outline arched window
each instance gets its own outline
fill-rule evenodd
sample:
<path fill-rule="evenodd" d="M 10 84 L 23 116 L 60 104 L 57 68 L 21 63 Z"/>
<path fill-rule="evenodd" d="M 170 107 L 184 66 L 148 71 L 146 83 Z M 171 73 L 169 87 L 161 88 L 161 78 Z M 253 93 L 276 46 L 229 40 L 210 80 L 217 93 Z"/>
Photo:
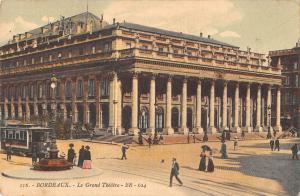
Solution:
<path fill-rule="evenodd" d="M 148 112 L 147 108 L 143 107 L 140 112 L 139 119 L 139 128 L 143 131 L 145 131 L 148 127 Z"/>
<path fill-rule="evenodd" d="M 65 86 L 65 94 L 66 98 L 70 98 L 72 96 L 71 93 L 71 81 L 66 81 Z"/>
<path fill-rule="evenodd" d="M 101 87 L 101 95 L 104 96 L 108 96 L 109 94 L 109 80 L 106 78 L 102 80 Z"/>
<path fill-rule="evenodd" d="M 90 97 L 94 97 L 95 95 L 95 80 L 94 79 L 90 79 L 89 81 L 88 79 L 88 96 Z"/>
<path fill-rule="evenodd" d="M 162 131 L 162 130 L 164 126 L 164 111 L 162 107 L 158 107 L 156 110 L 155 123 L 155 127 L 158 131 Z"/>

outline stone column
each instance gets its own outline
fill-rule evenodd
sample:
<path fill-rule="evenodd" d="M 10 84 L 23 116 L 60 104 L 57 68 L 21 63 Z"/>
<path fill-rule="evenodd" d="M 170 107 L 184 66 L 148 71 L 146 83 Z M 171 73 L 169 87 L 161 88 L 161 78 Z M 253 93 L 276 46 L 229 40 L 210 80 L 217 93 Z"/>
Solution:
<path fill-rule="evenodd" d="M 137 135 L 139 131 L 138 128 L 138 77 L 137 73 L 134 73 L 132 77 L 132 119 L 130 131 L 135 135 Z"/>
<path fill-rule="evenodd" d="M 276 125 L 275 130 L 279 132 L 282 132 L 282 129 L 280 120 L 280 116 L 281 112 L 280 111 L 281 107 L 280 109 L 281 105 L 281 90 L 279 85 L 277 88 L 276 106 Z"/>
<path fill-rule="evenodd" d="M 117 135 L 121 135 L 123 133 L 122 122 L 122 83 L 120 77 L 118 80 L 117 78 L 116 85 L 117 83 L 116 88 L 116 96 L 117 94 L 116 98 L 117 104 L 116 110 L 117 124 Z"/>
<path fill-rule="evenodd" d="M 268 127 L 272 125 L 271 122 L 271 115 L 268 114 L 272 112 L 270 111 L 273 110 L 268 108 L 271 108 L 271 98 L 272 100 L 271 93 L 271 85 L 269 85 L 267 89 L 267 121 L 266 123 Z M 271 126 L 271 130 L 272 132 L 272 128 Z"/>
<path fill-rule="evenodd" d="M 8 119 L 8 99 L 9 98 L 5 97 L 4 102 L 4 119 Z"/>
<path fill-rule="evenodd" d="M 224 81 L 223 88 L 223 97 L 222 112 L 223 110 L 222 117 L 222 128 L 223 130 L 228 128 L 227 121 L 227 98 L 228 82 L 226 81 Z"/>
<path fill-rule="evenodd" d="M 34 110 L 34 114 L 36 117 L 39 116 L 38 111 L 38 103 L 36 102 L 38 102 L 37 98 L 37 94 L 35 94 L 34 97 L 34 106 L 33 104 Z"/>
<path fill-rule="evenodd" d="M 60 107 L 62 112 L 62 116 L 64 120 L 67 120 L 67 114 L 65 102 L 65 81 L 66 83 L 65 79 L 61 79 L 60 84 L 60 90 L 61 102 Z"/>
<path fill-rule="evenodd" d="M 101 110 L 100 105 L 100 82 L 101 78 L 100 76 L 96 76 L 95 85 L 95 96 L 96 112 L 96 123 L 95 128 L 99 129 L 100 127 L 101 129 L 100 124 L 100 108 Z"/>
<path fill-rule="evenodd" d="M 155 87 L 156 84 L 155 77 L 154 74 L 151 78 L 150 83 L 150 95 L 149 112 L 149 127 L 147 131 L 149 135 L 150 134 L 154 135 L 155 131 L 155 95 L 156 87 L 155 89 L 156 85 Z"/>
<path fill-rule="evenodd" d="M 13 95 L 11 98 L 11 119 L 15 119 L 15 113 L 14 100 Z"/>
<path fill-rule="evenodd" d="M 166 124 L 165 128 L 164 133 L 165 134 L 171 135 L 174 134 L 174 130 L 171 125 L 172 108 L 172 77 L 169 77 L 167 82 L 166 103 Z"/>
<path fill-rule="evenodd" d="M 256 131 L 261 132 L 263 131 L 263 129 L 261 125 L 261 84 L 258 84 L 257 91 L 257 99 L 256 114 Z"/>
<path fill-rule="evenodd" d="M 84 77 L 83 82 L 83 122 L 84 124 L 89 123 L 89 107 L 87 102 L 88 98 L 88 77 Z"/>
<path fill-rule="evenodd" d="M 240 131 L 239 122 L 239 83 L 236 83 L 235 94 L 235 102 L 234 100 L 235 104 L 234 119 L 234 131 L 238 133 L 240 133 L 241 129 Z"/>
<path fill-rule="evenodd" d="M 196 100 L 197 98 L 196 105 L 196 126 L 194 130 L 195 133 L 198 133 L 202 134 L 203 132 L 203 128 L 201 126 L 201 116 L 202 112 L 201 107 L 202 102 L 201 93 L 202 88 L 201 87 L 201 81 L 199 78 L 197 86 L 197 96 Z"/>
<path fill-rule="evenodd" d="M 0 104 L 0 120 L 4 120 L 2 118 L 2 104 Z"/>
<path fill-rule="evenodd" d="M 216 130 L 214 122 L 215 120 L 215 109 L 214 111 L 215 107 L 214 108 L 215 104 L 215 82 L 213 79 L 211 82 L 210 94 L 209 109 L 209 117 L 210 117 L 209 121 L 209 125 L 208 132 L 214 134 L 216 133 Z"/>
<path fill-rule="evenodd" d="M 76 102 L 76 82 L 77 78 L 75 77 L 71 79 L 71 83 L 72 97 L 71 103 L 72 105 L 72 123 L 77 123 L 78 121 L 78 114 Z"/>
<path fill-rule="evenodd" d="M 26 111 L 26 120 L 30 120 L 30 110 L 29 101 L 29 97 L 27 94 L 26 97 L 25 105 Z"/>
<path fill-rule="evenodd" d="M 23 118 L 22 103 L 22 101 L 21 96 L 18 96 L 18 118 L 21 119 Z"/>
<path fill-rule="evenodd" d="M 246 125 L 245 130 L 250 133 L 252 132 L 251 121 L 250 114 L 251 116 L 251 90 L 250 92 L 251 88 L 250 90 L 251 84 L 249 83 L 247 84 L 246 99 Z"/>
<path fill-rule="evenodd" d="M 115 87 L 114 80 L 115 74 L 113 73 L 109 75 L 109 130 L 113 133 L 115 128 L 114 109 L 114 85 Z"/>
<path fill-rule="evenodd" d="M 189 131 L 187 127 L 187 81 L 186 77 L 183 81 L 182 91 L 181 102 L 181 133 L 186 134 L 188 134 Z"/>

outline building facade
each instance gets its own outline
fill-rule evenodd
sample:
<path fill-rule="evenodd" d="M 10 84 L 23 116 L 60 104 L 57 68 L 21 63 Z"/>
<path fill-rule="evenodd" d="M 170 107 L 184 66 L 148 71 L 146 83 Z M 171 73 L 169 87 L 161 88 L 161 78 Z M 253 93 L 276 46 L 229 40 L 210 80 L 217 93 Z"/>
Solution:
<path fill-rule="evenodd" d="M 282 74 L 284 77 L 282 89 L 281 100 L 282 124 L 287 128 L 291 126 L 296 127 L 299 131 L 300 127 L 300 101 L 299 103 L 300 95 L 300 83 L 299 79 L 300 75 L 300 42 L 298 42 L 295 47 L 291 49 L 272 51 L 268 52 L 271 59 L 271 65 L 280 64 L 282 65 Z"/>
<path fill-rule="evenodd" d="M 266 131 L 271 122 L 269 112 L 274 111 L 276 115 L 275 122 L 275 129 L 281 132 L 280 117 L 281 70 L 280 65 L 264 65 L 264 55 L 249 51 L 242 51 L 237 47 L 215 40 L 210 37 L 196 36 L 154 28 L 126 22 L 109 24 L 91 13 L 84 13 L 68 18 L 63 18 L 59 21 L 20 35 L 14 36 L 13 40 L 0 48 L 1 54 L 1 70 L 0 74 L 1 88 L 1 96 L 0 109 L 1 119 L 23 118 L 28 119 L 49 114 L 54 115 L 60 114 L 65 120 L 70 119 L 74 122 L 89 123 L 96 128 L 109 130 L 114 134 L 132 133 L 137 134 L 139 130 L 152 133 L 156 130 L 165 134 L 181 133 L 185 134 L 189 131 L 200 133 L 206 132 L 214 134 L 227 127 L 236 132 Z M 52 90 L 50 86 L 51 77 L 54 73 L 57 78 L 56 87 Z M 271 92 L 275 91 L 275 105 L 271 107 L 272 98 Z"/>

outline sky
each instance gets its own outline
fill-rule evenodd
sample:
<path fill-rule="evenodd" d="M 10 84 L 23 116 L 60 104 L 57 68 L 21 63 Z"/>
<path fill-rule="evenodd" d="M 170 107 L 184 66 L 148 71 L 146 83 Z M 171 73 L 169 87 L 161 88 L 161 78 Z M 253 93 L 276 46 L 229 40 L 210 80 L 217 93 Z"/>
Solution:
<path fill-rule="evenodd" d="M 190 34 L 199 35 L 201 31 L 205 36 L 211 35 L 213 39 L 219 40 L 240 47 L 243 51 L 248 47 L 255 52 L 266 53 L 271 50 L 285 49 L 294 47 L 300 36 L 300 0 L 191 0 L 162 0 L 158 1 L 152 0 L 0 0 L 0 45 L 7 43 L 15 34 L 22 33 L 46 24 L 50 21 L 56 21 L 62 16 L 66 17 L 78 14 L 86 11 L 88 6 L 88 10 L 98 16 L 103 15 L 105 21 L 111 23 L 114 17 L 119 23 L 124 21 L 181 32 Z"/>

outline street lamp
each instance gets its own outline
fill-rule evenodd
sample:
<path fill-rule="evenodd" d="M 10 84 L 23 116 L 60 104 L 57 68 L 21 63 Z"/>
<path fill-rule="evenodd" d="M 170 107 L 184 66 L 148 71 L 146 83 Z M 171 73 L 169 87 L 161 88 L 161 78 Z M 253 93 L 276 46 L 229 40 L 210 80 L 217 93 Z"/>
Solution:
<path fill-rule="evenodd" d="M 52 74 L 51 78 L 51 82 L 50 86 L 52 89 L 53 90 L 52 97 L 53 103 L 54 101 L 55 93 L 55 89 L 57 84 L 55 83 L 57 83 L 57 79 L 55 75 L 56 74 Z M 55 114 L 54 112 L 53 116 L 54 118 Z M 52 108 L 53 110 L 55 109 L 53 108 Z M 56 108 L 56 105 L 55 106 Z"/>
<path fill-rule="evenodd" d="M 268 131 L 267 138 L 269 138 L 270 139 L 272 135 L 271 134 L 271 106 L 269 106 L 267 107 L 269 122 Z"/>

